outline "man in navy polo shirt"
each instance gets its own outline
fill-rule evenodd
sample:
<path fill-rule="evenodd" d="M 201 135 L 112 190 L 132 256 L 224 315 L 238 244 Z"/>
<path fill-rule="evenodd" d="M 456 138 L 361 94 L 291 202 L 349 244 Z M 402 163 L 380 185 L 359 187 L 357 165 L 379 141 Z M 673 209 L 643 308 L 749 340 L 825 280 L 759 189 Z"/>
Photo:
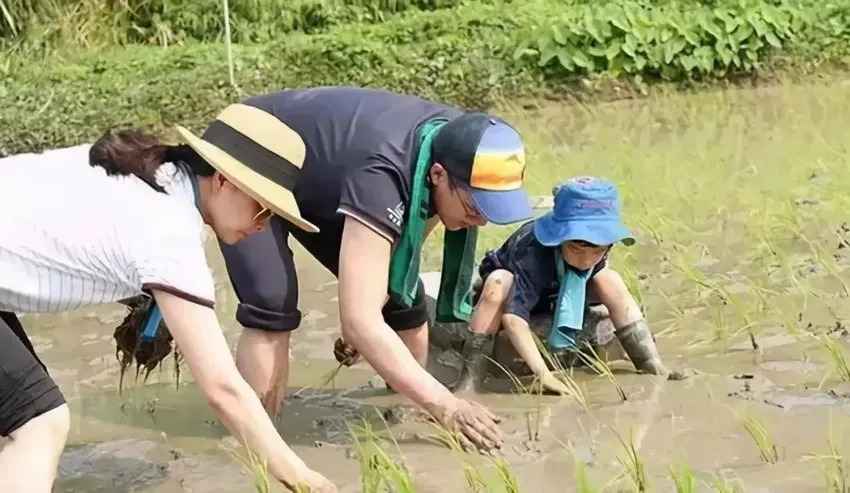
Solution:
<path fill-rule="evenodd" d="M 459 298 L 466 298 L 474 269 L 474 240 L 465 234 L 487 223 L 508 224 L 532 218 L 531 208 L 521 187 L 525 169 L 524 147 L 520 134 L 504 121 L 485 114 L 467 112 L 410 95 L 352 87 L 325 87 L 284 91 L 250 98 L 243 102 L 274 115 L 298 133 L 305 143 L 304 163 L 293 194 L 302 218 L 320 230 L 310 234 L 278 217 L 272 218 L 269 230 L 221 248 L 234 289 L 240 301 L 235 318 L 244 326 L 237 348 L 236 363 L 246 380 L 262 397 L 266 409 L 273 417 L 278 415 L 288 374 L 290 332 L 299 326 L 298 283 L 288 236 L 294 237 L 339 280 L 339 304 L 342 335 L 347 349 L 360 353 L 394 390 L 409 398 L 483 450 L 501 446 L 498 418 L 478 404 L 455 396 L 424 369 L 428 348 L 428 314 L 418 268 L 422 241 L 438 223 L 445 227 L 444 259 L 454 262 L 457 289 L 443 298 L 447 309 L 468 317 Z"/>
<path fill-rule="evenodd" d="M 554 353 L 580 348 L 581 330 L 587 301 L 594 297 L 608 308 L 618 340 L 636 368 L 641 372 L 663 375 L 668 373 L 660 357 L 653 336 L 641 311 L 619 274 L 607 265 L 609 251 L 618 241 L 631 246 L 635 241 L 621 220 L 619 195 L 615 186 L 608 181 L 592 177 L 578 177 L 556 188 L 553 210 L 535 220 L 527 222 L 511 235 L 499 249 L 488 252 L 478 268 L 482 282 L 476 284 L 477 303 L 463 348 L 465 365 L 455 389 L 459 393 L 472 391 L 482 375 L 483 366 L 491 349 L 493 334 L 501 328 L 505 329 L 517 351 L 547 390 L 559 393 L 568 393 L 567 387 L 548 368 L 534 340 L 530 325 L 532 318 L 552 323 L 545 345 Z"/>

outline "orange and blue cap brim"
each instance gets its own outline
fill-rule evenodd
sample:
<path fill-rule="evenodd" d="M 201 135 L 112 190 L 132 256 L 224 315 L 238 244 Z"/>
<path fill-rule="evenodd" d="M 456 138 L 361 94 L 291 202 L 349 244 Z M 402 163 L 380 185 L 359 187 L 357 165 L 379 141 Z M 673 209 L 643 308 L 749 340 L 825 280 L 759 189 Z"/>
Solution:
<path fill-rule="evenodd" d="M 472 187 L 468 190 L 478 211 L 488 222 L 501 225 L 505 225 L 527 220 L 533 217 L 533 210 L 530 204 L 528 194 L 521 188 L 503 191 L 495 190 L 487 190 Z"/>

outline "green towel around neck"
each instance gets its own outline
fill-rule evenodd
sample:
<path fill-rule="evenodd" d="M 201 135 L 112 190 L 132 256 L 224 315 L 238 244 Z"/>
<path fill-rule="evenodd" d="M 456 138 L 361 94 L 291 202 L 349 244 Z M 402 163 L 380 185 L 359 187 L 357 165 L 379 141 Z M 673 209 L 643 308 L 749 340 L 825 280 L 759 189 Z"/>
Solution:
<path fill-rule="evenodd" d="M 441 118 L 428 121 L 418 133 L 418 152 L 415 165 L 411 199 L 407 220 L 395 251 L 391 257 L 389 279 L 389 293 L 392 300 L 406 307 L 411 307 L 418 293 L 421 255 L 431 198 L 431 192 L 426 180 L 431 166 L 431 143 L 446 120 Z M 468 322 L 473 311 L 471 288 L 478 228 L 471 228 L 466 230 L 446 231 L 444 236 L 443 259 L 439 292 L 437 299 L 436 321 L 442 323 Z"/>

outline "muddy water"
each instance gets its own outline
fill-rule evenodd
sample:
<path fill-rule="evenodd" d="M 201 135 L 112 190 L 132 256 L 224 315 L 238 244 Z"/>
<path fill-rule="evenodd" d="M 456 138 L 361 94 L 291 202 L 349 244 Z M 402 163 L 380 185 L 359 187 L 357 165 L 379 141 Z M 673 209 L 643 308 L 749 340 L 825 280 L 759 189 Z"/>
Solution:
<path fill-rule="evenodd" d="M 620 461 L 628 456 L 615 431 L 637 449 L 655 491 L 674 491 L 667 469 L 686 459 L 700 480 L 709 481 L 718 474 L 743 485 L 748 492 L 823 492 L 823 481 L 816 463 L 804 459 L 808 454 L 823 453 L 831 422 L 835 437 L 850 436 L 850 388 L 822 378 L 827 368 L 816 344 L 804 337 L 790 335 L 777 324 L 759 326 L 757 353 L 743 333 L 713 339 L 705 322 L 710 316 L 706 309 L 694 308 L 679 318 L 677 329 L 659 334 L 660 350 L 670 366 L 686 371 L 690 378 L 676 382 L 634 374 L 628 362 L 611 363 L 628 400 L 623 403 L 611 383 L 588 372 L 577 371 L 576 379 L 586 390 L 590 409 L 582 410 L 572 398 L 494 393 L 480 397 L 502 415 L 506 442 L 504 453 L 523 491 L 563 492 L 572 490 L 579 463 L 600 491 L 633 491 Z M 123 308 L 110 306 L 53 316 L 27 316 L 23 320 L 39 352 L 66 395 L 74 417 L 68 448 L 62 459 L 56 492 L 174 493 L 179 492 L 251 492 L 250 482 L 228 454 L 234 445 L 185 370 L 177 391 L 171 361 L 145 383 L 129 381 L 120 396 L 117 388 L 118 374 L 111 334 L 124 315 Z M 343 370 L 332 385 L 291 396 L 302 386 L 315 385 L 336 366 L 331 347 L 339 332 L 334 279 L 296 245 L 304 322 L 293 338 L 290 386 L 278 430 L 303 458 L 349 492 L 360 491 L 359 468 L 345 424 L 363 418 L 382 428 L 376 413 L 405 400 L 387 393 L 365 363 Z M 465 491 L 459 458 L 427 441 L 430 426 L 411 420 L 390 424 L 419 492 Z M 208 254 L 218 281 L 219 318 L 232 345 L 240 332 L 234 318 L 235 300 L 216 247 L 210 244 Z M 735 413 L 752 413 L 765 423 L 778 444 L 780 463 L 764 465 Z M 669 327 L 667 303 L 659 292 L 674 293 L 681 281 L 655 276 L 645 294 L 648 318 L 658 332 Z M 740 106 L 759 105 L 766 113 L 789 102 L 785 96 L 762 91 L 742 93 Z M 578 129 L 583 114 L 549 107 L 547 122 L 562 118 Z M 714 271 L 734 277 L 736 266 L 727 259 L 713 259 Z M 617 102 L 616 111 L 626 115 L 647 111 L 644 105 Z M 739 103 L 730 103 L 730 110 L 716 118 L 745 118 L 749 110 L 733 111 Z M 542 142 L 555 154 L 571 152 L 566 142 Z M 830 314 L 813 315 L 815 325 L 834 324 Z M 821 273 L 822 289 L 836 291 L 840 288 Z M 490 477 L 496 473 L 485 460 L 472 457 Z M 506 388 L 498 382 L 491 380 L 493 388 Z M 589 131 L 585 145 L 594 145 Z M 663 136 L 665 129 L 662 121 L 657 130 Z M 432 360 L 432 369 L 444 369 Z M 651 271 L 649 263 L 637 265 Z"/>

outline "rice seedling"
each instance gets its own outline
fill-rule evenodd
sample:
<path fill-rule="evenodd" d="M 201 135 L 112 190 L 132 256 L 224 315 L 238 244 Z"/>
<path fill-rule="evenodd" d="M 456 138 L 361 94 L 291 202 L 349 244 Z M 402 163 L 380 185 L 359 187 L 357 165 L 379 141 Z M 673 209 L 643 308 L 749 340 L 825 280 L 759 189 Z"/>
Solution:
<path fill-rule="evenodd" d="M 390 490 L 396 493 L 411 493 L 415 491 L 410 474 L 403 461 L 393 459 L 387 452 L 382 439 L 373 430 L 371 424 L 364 420 L 362 426 L 347 425 L 355 443 L 355 454 L 360 464 L 361 476 L 361 488 L 363 493 L 378 493 L 385 484 Z"/>
<path fill-rule="evenodd" d="M 477 493 L 485 493 L 489 491 L 489 485 L 482 473 L 477 467 L 468 460 L 463 446 L 458 436 L 438 423 L 431 424 L 437 429 L 437 434 L 429 438 L 434 442 L 441 446 L 445 446 L 458 456 L 467 486 L 470 491 Z M 501 463 L 496 464 L 498 473 L 506 478 L 515 482 L 515 479 L 509 469 L 509 465 L 502 459 Z M 505 468 L 504 472 L 499 468 Z"/>
<path fill-rule="evenodd" d="M 676 493 L 696 493 L 697 483 L 690 465 L 688 462 L 683 460 L 678 467 L 678 470 L 671 466 L 668 468 L 670 476 L 674 484 Z"/>
<path fill-rule="evenodd" d="M 529 395 L 533 393 L 537 394 L 537 398 L 533 409 L 524 413 L 528 440 L 535 441 L 539 438 L 539 434 L 541 418 L 542 394 L 543 388 L 539 385 L 534 385 L 538 382 L 536 378 L 531 384 L 527 385 L 523 384 L 522 380 L 501 364 L 488 356 L 488 360 L 495 364 L 499 368 L 510 378 L 515 387 L 517 393 Z"/>
<path fill-rule="evenodd" d="M 809 461 L 813 460 L 817 461 L 823 477 L 825 490 L 826 493 L 850 493 L 850 461 L 844 457 L 841 451 L 841 445 L 836 438 L 834 427 L 833 415 L 830 413 L 827 437 L 826 441 L 828 452 L 825 454 L 808 454 L 803 456 L 803 460 Z"/>
<path fill-rule="evenodd" d="M 230 456 L 239 463 L 251 479 L 252 484 L 257 493 L 269 493 L 272 491 L 267 468 L 267 462 L 249 448 L 246 448 L 246 457 L 243 457 L 233 451 L 229 451 Z M 301 491 L 309 491 L 304 485 L 296 485 L 296 492 Z"/>
<path fill-rule="evenodd" d="M 573 377 L 573 371 L 571 367 L 568 371 L 562 363 L 535 334 L 532 334 L 539 350 L 549 366 L 566 386 L 570 394 L 581 406 L 585 411 L 589 410 L 587 396 L 585 390 L 577 383 Z"/>
<path fill-rule="evenodd" d="M 576 493 L 595 493 L 601 490 L 592 483 L 588 475 L 587 466 L 584 460 L 576 454 L 573 449 L 574 465 L 574 481 Z"/>
<path fill-rule="evenodd" d="M 711 485 L 717 493 L 744 493 L 744 489 L 739 480 L 731 480 L 724 475 L 717 472 L 711 480 Z"/>
<path fill-rule="evenodd" d="M 787 226 L 791 232 L 795 234 L 799 238 L 809 247 L 812 255 L 819 264 L 834 278 L 841 284 L 843 291 L 845 297 L 850 296 L 850 288 L 838 271 L 839 270 L 834 257 L 820 246 L 817 245 L 806 237 L 798 227 Z"/>
<path fill-rule="evenodd" d="M 500 482 L 504 488 L 505 493 L 519 493 L 520 490 L 518 481 L 516 477 L 513 473 L 510 466 L 504 457 L 490 458 L 494 465 Z"/>
<path fill-rule="evenodd" d="M 649 491 L 649 480 L 645 465 L 634 443 L 632 430 L 630 427 L 628 442 L 624 440 L 620 434 L 615 430 L 613 430 L 618 439 L 626 452 L 626 458 L 618 456 L 617 460 L 624 469 L 633 486 L 634 492 L 643 493 Z"/>
<path fill-rule="evenodd" d="M 827 334 L 823 334 L 815 336 L 821 344 L 830 361 L 833 371 L 838 374 L 842 381 L 850 382 L 850 357 L 839 341 Z"/>
<path fill-rule="evenodd" d="M 591 344 L 585 343 L 586 348 L 590 353 L 589 355 L 579 350 L 575 352 L 591 369 L 601 376 L 604 376 L 615 388 L 621 400 L 624 402 L 628 400 L 628 398 L 625 392 L 617 380 L 610 367 L 607 363 L 602 360 L 592 346 Z"/>
<path fill-rule="evenodd" d="M 780 460 L 778 448 L 773 437 L 762 421 L 755 416 L 750 414 L 745 416 L 735 413 L 738 416 L 739 422 L 758 449 L 761 460 L 765 463 L 770 464 L 775 464 Z"/>
<path fill-rule="evenodd" d="M 292 397 L 297 397 L 301 395 L 305 390 L 312 388 L 321 388 L 325 387 L 328 383 L 332 383 L 341 371 L 344 365 L 342 362 L 336 368 L 328 372 L 322 376 L 317 380 L 317 384 L 304 386 L 293 394 Z"/>

